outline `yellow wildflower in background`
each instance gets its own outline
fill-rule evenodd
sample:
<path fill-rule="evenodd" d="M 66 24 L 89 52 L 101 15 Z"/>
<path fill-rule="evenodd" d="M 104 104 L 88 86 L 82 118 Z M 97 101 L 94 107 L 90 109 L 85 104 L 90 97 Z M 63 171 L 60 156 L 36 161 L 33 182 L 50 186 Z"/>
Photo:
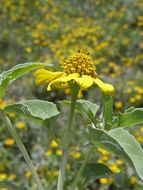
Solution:
<path fill-rule="evenodd" d="M 109 167 L 112 171 L 113 172 L 117 173 L 116 172 L 118 173 L 119 172 L 122 170 L 118 167 L 120 166 L 115 163 L 111 163 L 110 162 Z"/>
<path fill-rule="evenodd" d="M 12 138 L 7 138 L 4 142 L 5 145 L 10 146 L 14 144 L 14 139 Z"/>
<path fill-rule="evenodd" d="M 77 159 L 81 158 L 81 153 L 79 152 L 71 152 L 70 154 L 73 158 Z"/>
<path fill-rule="evenodd" d="M 13 173 L 9 175 L 9 179 L 11 180 L 15 180 L 16 178 L 16 174 L 13 174 Z"/>
<path fill-rule="evenodd" d="M 61 72 L 54 72 L 43 69 L 39 69 L 39 70 L 35 72 L 35 75 L 37 84 L 45 83 L 49 83 L 48 84 L 47 90 L 50 91 L 53 87 L 56 88 L 65 88 L 70 87 L 70 82 L 75 83 L 78 85 L 79 85 L 80 89 L 86 90 L 94 84 L 96 84 L 100 87 L 103 92 L 109 94 L 113 94 L 114 92 L 114 87 L 111 85 L 103 82 L 98 78 L 97 77 L 96 68 L 90 56 L 86 54 L 79 52 L 77 53 L 65 60 L 65 62 L 61 64 L 61 68 L 64 70 Z"/>
<path fill-rule="evenodd" d="M 10 174 L 8 178 L 11 180 L 15 180 L 16 179 L 16 175 L 14 174 Z"/>
<path fill-rule="evenodd" d="M 18 122 L 16 126 L 18 127 L 16 128 L 23 129 L 24 129 L 26 125 L 25 126 L 25 122 L 21 121 L 19 122 Z"/>
<path fill-rule="evenodd" d="M 103 178 L 99 179 L 100 183 L 106 185 L 104 184 L 109 184 L 109 179 L 107 178 Z"/>
<path fill-rule="evenodd" d="M 115 104 L 115 108 L 118 109 L 122 109 L 123 107 L 123 103 L 120 101 L 116 101 Z"/>
<path fill-rule="evenodd" d="M 8 177 L 6 173 L 0 173 L 0 179 L 1 181 L 5 181 L 7 178 Z"/>
<path fill-rule="evenodd" d="M 58 149 L 57 151 L 56 149 L 56 155 L 61 156 L 62 154 L 62 150 Z"/>
<path fill-rule="evenodd" d="M 137 178 L 136 176 L 132 176 L 130 179 L 130 183 L 133 185 L 137 184 L 138 179 Z"/>
<path fill-rule="evenodd" d="M 52 140 L 51 144 L 50 142 L 50 147 L 55 148 L 59 146 L 56 140 Z"/>
<path fill-rule="evenodd" d="M 102 148 L 98 148 L 99 153 L 103 155 L 104 156 L 109 156 L 110 154 L 108 151 Z"/>
<path fill-rule="evenodd" d="M 26 179 L 27 178 L 31 178 L 32 177 L 32 173 L 29 171 L 28 170 L 25 174 Z"/>
<path fill-rule="evenodd" d="M 4 109 L 6 105 L 6 102 L 2 99 L 0 99 L 0 109 Z"/>

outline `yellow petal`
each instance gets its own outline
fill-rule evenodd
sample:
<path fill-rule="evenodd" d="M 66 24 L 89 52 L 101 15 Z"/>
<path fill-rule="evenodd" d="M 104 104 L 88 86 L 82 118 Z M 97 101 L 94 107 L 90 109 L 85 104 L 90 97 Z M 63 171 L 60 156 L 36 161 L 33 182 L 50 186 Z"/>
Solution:
<path fill-rule="evenodd" d="M 75 80 L 80 87 L 82 89 L 86 89 L 92 86 L 94 81 L 94 79 L 90 76 L 86 75 L 82 75 L 82 77 L 79 77 L 75 79 Z"/>
<path fill-rule="evenodd" d="M 100 80 L 101 79 L 96 78 L 95 80 L 94 78 L 94 81 L 101 89 L 105 94 L 109 94 L 113 95 L 115 90 L 113 86 L 110 84 L 105 83 Z"/>
<path fill-rule="evenodd" d="M 47 83 L 50 82 L 55 79 L 62 76 L 63 75 L 65 74 L 62 72 L 54 72 L 43 69 L 41 69 L 37 70 L 34 74 L 34 75 L 36 78 L 36 83 L 39 84 L 47 82 Z"/>
<path fill-rule="evenodd" d="M 49 92 L 51 90 L 52 86 L 56 88 L 64 88 L 68 87 L 68 82 L 72 80 L 75 80 L 78 76 L 79 78 L 79 74 L 77 73 L 72 73 L 74 74 L 65 75 L 67 76 L 62 76 L 56 79 L 51 81 L 48 86 L 47 89 Z"/>

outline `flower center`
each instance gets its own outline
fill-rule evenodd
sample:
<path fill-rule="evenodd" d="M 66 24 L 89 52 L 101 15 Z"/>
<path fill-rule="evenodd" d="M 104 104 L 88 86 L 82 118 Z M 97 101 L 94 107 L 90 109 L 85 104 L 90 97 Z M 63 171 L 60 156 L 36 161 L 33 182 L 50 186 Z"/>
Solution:
<path fill-rule="evenodd" d="M 77 73 L 79 73 L 81 75 L 90 75 L 90 76 L 95 78 L 97 76 L 96 69 L 96 68 L 90 56 L 81 52 L 77 52 L 79 53 L 76 53 L 72 56 L 67 59 L 66 59 L 64 63 L 62 63 L 61 67 L 62 67 L 64 72 L 68 74 Z"/>

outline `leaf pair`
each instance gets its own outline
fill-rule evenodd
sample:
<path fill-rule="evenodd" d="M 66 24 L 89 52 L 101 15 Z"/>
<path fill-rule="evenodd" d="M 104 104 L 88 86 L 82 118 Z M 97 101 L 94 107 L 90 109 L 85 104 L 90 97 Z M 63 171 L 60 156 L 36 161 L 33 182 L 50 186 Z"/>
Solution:
<path fill-rule="evenodd" d="M 91 140 L 93 144 L 97 147 L 102 147 L 112 152 L 123 159 L 127 161 L 136 171 L 139 177 L 143 180 L 143 166 L 142 168 L 143 160 L 143 151 L 140 145 L 132 135 L 127 131 L 121 128 L 116 128 L 109 131 L 105 131 L 105 130 L 94 127 L 90 127 L 89 129 L 90 135 Z"/>
<path fill-rule="evenodd" d="M 59 112 L 55 104 L 51 102 L 40 100 L 34 99 L 36 100 L 24 100 L 17 103 L 6 106 L 4 110 L 6 112 L 15 112 L 27 117 L 28 117 L 39 123 L 41 123 L 46 120 L 56 116 L 60 113 Z"/>

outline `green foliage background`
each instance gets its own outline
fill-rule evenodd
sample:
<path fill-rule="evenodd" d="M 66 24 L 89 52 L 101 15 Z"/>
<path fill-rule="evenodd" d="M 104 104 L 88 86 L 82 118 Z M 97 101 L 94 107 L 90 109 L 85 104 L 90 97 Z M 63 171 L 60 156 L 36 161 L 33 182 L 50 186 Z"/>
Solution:
<path fill-rule="evenodd" d="M 101 78 L 105 81 L 115 85 L 116 91 L 114 101 L 114 105 L 115 111 L 121 111 L 130 106 L 135 106 L 142 107 L 143 103 L 143 80 L 142 76 L 143 68 L 143 4 L 142 0 L 120 0 L 116 1 L 110 0 L 70 0 L 66 1 L 56 0 L 29 0 L 13 0 L 9 1 L 1 0 L 0 3 L 0 70 L 5 70 L 19 63 L 32 62 L 38 62 L 53 63 L 53 70 L 59 70 L 61 62 L 73 53 L 78 51 L 89 52 L 97 67 L 97 72 Z M 57 176 L 58 164 L 60 157 L 57 153 L 59 147 L 51 147 L 48 145 L 50 140 L 47 137 L 47 128 L 42 128 L 34 124 L 30 121 L 17 116 L 13 113 L 9 113 L 13 124 L 17 127 L 19 122 L 23 122 L 25 127 L 22 129 L 18 128 L 20 134 L 32 158 L 36 164 L 37 169 L 45 185 L 49 179 L 50 183 L 46 186 L 54 187 Z M 11 180 L 17 183 L 27 184 L 31 186 L 32 182 L 25 165 L 15 143 L 10 145 L 5 141 L 10 138 L 8 133 L 5 128 L 1 127 L 0 139 L 1 143 L 0 152 L 1 156 L 0 171 L 0 180 Z M 11 86 L 5 99 L 0 101 L 9 103 L 17 100 L 26 99 L 38 98 L 50 100 L 56 102 L 63 99 L 68 96 L 68 90 L 64 92 L 62 91 L 46 92 L 46 87 L 41 87 L 37 88 L 34 81 L 34 77 L 31 74 L 24 77 Z M 98 90 L 94 87 L 87 92 L 83 92 L 82 97 L 87 98 L 93 102 L 101 103 Z M 129 169 L 129 177 L 127 177 L 127 182 L 124 188 L 127 189 L 131 188 L 135 189 L 142 188 L 142 183 L 137 179 L 132 182 L 132 175 L 134 178 L 134 173 Z M 86 132 L 83 126 L 89 122 L 86 119 L 76 124 L 81 129 L 76 132 L 84 137 L 81 141 L 81 144 L 86 141 Z M 140 125 L 138 131 L 131 130 L 139 142 L 143 143 L 143 129 Z M 113 183 L 109 181 L 105 184 L 97 180 L 95 188 L 104 189 L 110 189 Z M 117 161 L 113 156 L 109 156 L 110 158 L 103 162 L 113 163 Z M 106 156 L 99 153 L 97 158 Z M 12 174 L 16 176 L 14 179 L 9 179 Z M 91 181 L 92 190 L 95 182 Z M 85 155 L 83 151 L 79 160 Z M 17 163 L 20 163 L 20 167 L 17 167 Z M 50 157 L 45 156 L 50 153 Z M 71 177 L 68 178 L 70 183 Z M 65 109 L 62 113 L 66 113 Z M 57 130 L 59 134 L 59 126 Z M 2 175 L 6 175 L 5 179 Z M 64 124 L 61 121 L 61 126 Z M 28 178 L 28 183 L 26 181 Z"/>

